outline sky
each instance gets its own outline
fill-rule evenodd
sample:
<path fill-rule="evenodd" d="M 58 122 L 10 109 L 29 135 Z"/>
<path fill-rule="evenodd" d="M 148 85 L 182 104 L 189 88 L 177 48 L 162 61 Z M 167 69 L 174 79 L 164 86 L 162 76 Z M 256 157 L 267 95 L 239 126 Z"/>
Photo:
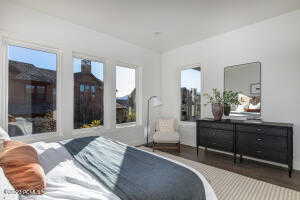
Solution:
<path fill-rule="evenodd" d="M 35 65 L 36 67 L 53 70 L 56 70 L 57 63 L 56 62 L 57 58 L 56 54 L 41 51 L 33 50 L 26 48 L 19 47 L 15 46 L 9 46 L 8 51 L 8 56 L 9 60 L 19 61 L 20 62 L 29 63 Z"/>
<path fill-rule="evenodd" d="M 116 69 L 116 88 L 117 90 L 116 97 L 122 97 L 131 94 L 135 87 L 135 69 L 125 67 L 117 66 Z"/>
<path fill-rule="evenodd" d="M 103 81 L 104 80 L 103 78 L 104 68 L 104 64 L 100 62 L 96 62 L 92 61 L 91 63 L 92 67 L 92 74 L 97 78 Z M 74 73 L 80 72 L 81 70 L 81 60 L 83 59 L 74 58 L 73 61 L 74 69 Z"/>
<path fill-rule="evenodd" d="M 37 67 L 45 69 L 56 70 L 57 64 L 57 55 L 52 53 L 44 52 L 21 47 L 13 46 L 9 46 L 8 51 L 8 56 L 9 60 L 12 60 L 27 63 L 33 64 Z M 116 86 L 117 92 L 116 97 L 122 97 L 131 94 L 135 87 L 135 69 L 125 67 L 117 66 L 116 69 Z M 103 63 L 99 62 L 91 62 L 92 66 L 92 72 L 98 79 L 103 80 L 104 67 Z M 73 67 L 74 73 L 81 71 L 81 59 L 74 58 L 73 63 Z"/>
<path fill-rule="evenodd" d="M 181 86 L 182 88 L 185 87 L 188 89 L 195 88 L 197 88 L 197 92 L 201 92 L 201 71 L 196 70 L 192 69 L 181 70 Z"/>

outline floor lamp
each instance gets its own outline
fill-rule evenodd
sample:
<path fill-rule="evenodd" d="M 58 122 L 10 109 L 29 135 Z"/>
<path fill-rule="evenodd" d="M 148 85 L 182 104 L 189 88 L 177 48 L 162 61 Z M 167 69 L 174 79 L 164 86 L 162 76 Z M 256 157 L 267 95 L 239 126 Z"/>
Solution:
<path fill-rule="evenodd" d="M 153 107 L 157 107 L 162 105 L 162 103 L 157 96 L 151 96 L 148 100 L 147 115 L 147 132 L 146 145 L 148 148 L 149 144 L 149 140 L 148 142 L 149 137 L 149 133 L 150 119 L 150 106 Z"/>

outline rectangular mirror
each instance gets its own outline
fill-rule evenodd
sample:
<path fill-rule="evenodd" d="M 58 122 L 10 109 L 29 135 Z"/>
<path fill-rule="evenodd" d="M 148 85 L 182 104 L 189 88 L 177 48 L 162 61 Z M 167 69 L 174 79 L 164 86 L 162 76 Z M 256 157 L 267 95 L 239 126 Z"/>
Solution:
<path fill-rule="evenodd" d="M 247 117 L 260 118 L 261 108 L 261 62 L 254 62 L 250 63 L 232 66 L 225 67 L 224 72 L 224 90 L 232 90 L 230 91 L 238 92 L 238 96 L 240 105 L 232 105 L 231 108 L 230 116 L 244 117 L 245 116 Z"/>

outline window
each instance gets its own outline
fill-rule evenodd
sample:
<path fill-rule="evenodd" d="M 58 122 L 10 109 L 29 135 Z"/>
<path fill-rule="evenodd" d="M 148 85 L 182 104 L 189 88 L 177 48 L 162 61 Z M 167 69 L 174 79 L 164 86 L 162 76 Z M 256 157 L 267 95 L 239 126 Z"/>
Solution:
<path fill-rule="evenodd" d="M 80 92 L 84 92 L 84 85 L 82 84 L 80 84 Z"/>
<path fill-rule="evenodd" d="M 95 94 L 96 90 L 95 86 L 91 86 L 92 95 L 93 94 Z"/>
<path fill-rule="evenodd" d="M 132 68 L 124 67 L 120 66 L 116 66 L 116 123 L 119 124 L 123 123 L 136 122 L 136 87 L 135 80 L 136 70 Z"/>
<path fill-rule="evenodd" d="M 74 129 L 87 128 L 97 127 L 103 125 L 104 114 L 103 101 L 104 87 L 103 76 L 104 64 L 100 62 L 93 61 L 85 59 L 74 58 L 73 62 L 74 66 Z"/>
<path fill-rule="evenodd" d="M 56 94 L 54 91 L 56 90 L 57 68 L 57 54 L 15 46 L 8 46 L 8 65 L 9 69 L 8 82 L 9 91 L 8 96 L 8 132 L 11 137 L 36 134 L 50 132 L 56 132 Z"/>
<path fill-rule="evenodd" d="M 181 71 L 181 121 L 194 121 L 201 116 L 201 68 L 199 67 L 193 67 L 195 68 L 186 69 Z"/>

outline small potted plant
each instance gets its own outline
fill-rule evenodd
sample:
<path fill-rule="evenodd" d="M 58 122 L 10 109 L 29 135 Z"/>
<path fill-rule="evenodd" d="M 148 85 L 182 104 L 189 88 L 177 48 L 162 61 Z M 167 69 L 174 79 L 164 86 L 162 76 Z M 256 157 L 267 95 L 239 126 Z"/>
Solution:
<path fill-rule="evenodd" d="M 226 90 L 223 92 L 224 108 L 224 114 L 225 116 L 229 116 L 231 110 L 231 106 L 234 105 L 239 105 L 240 103 L 238 99 L 238 92 L 235 92 L 230 90 Z"/>
<path fill-rule="evenodd" d="M 207 103 L 210 103 L 212 106 L 212 113 L 214 117 L 214 120 L 221 120 L 223 115 L 224 109 L 224 100 L 222 94 L 218 89 L 214 88 L 212 92 L 212 95 L 205 93 L 207 94 L 204 94 L 208 99 Z"/>

